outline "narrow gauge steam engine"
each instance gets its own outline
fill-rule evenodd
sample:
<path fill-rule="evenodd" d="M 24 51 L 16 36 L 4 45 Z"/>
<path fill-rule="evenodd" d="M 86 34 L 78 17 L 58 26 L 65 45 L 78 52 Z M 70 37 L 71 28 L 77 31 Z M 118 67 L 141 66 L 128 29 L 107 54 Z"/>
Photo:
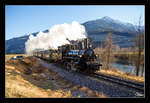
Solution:
<path fill-rule="evenodd" d="M 34 52 L 34 56 L 40 57 L 41 59 L 48 60 L 51 62 L 55 62 L 63 65 L 67 68 L 66 69 L 70 70 L 79 71 L 90 72 L 94 72 L 98 70 L 100 70 L 100 66 L 103 66 L 98 62 L 100 62 L 97 57 L 92 48 L 92 45 L 89 45 L 88 40 L 88 39 L 74 41 L 70 41 L 67 39 L 70 43 L 71 44 L 67 44 L 65 45 L 59 46 L 57 51 L 55 50 L 43 51 L 41 50 L 37 52 Z"/>

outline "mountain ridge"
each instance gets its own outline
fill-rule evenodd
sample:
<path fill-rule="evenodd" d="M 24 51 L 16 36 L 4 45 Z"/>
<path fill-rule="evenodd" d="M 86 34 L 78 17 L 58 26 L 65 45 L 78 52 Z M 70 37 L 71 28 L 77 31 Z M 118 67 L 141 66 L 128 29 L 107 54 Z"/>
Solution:
<path fill-rule="evenodd" d="M 114 38 L 118 39 L 122 39 L 121 43 L 122 42 L 128 40 L 130 40 L 135 36 L 136 32 L 136 26 L 130 23 L 125 23 L 118 20 L 113 19 L 107 16 L 106 16 L 99 19 L 92 20 L 82 23 L 82 25 L 84 25 L 86 30 L 88 34 L 88 38 L 89 37 L 96 41 L 95 42 L 94 47 L 95 47 L 100 44 L 97 43 L 100 42 L 98 43 L 102 42 L 110 31 L 111 30 L 112 30 Z M 25 53 L 25 42 L 29 39 L 29 35 L 25 35 L 23 36 L 17 37 L 9 39 L 10 40 L 5 40 L 5 45 L 6 47 L 5 52 L 8 53 Z M 40 32 L 35 32 L 30 34 L 35 36 Z M 47 33 L 50 30 L 47 29 L 41 32 Z M 118 44 L 121 42 L 116 42 L 116 44 Z M 126 46 L 120 45 L 122 47 L 126 47 Z M 128 46 L 134 46 L 132 45 L 127 45 L 128 48 Z M 143 28 L 142 30 L 145 28 L 143 27 L 141 28 Z"/>

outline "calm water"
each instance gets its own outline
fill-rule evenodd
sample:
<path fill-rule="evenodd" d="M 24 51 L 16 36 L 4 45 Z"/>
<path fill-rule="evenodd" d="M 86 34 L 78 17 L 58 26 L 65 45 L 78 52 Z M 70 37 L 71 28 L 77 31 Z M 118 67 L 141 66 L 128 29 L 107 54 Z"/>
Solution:
<path fill-rule="evenodd" d="M 136 67 L 132 65 L 126 65 L 118 63 L 114 62 L 116 63 L 112 63 L 112 67 L 113 65 L 114 67 L 119 69 L 120 70 L 124 72 L 129 72 L 133 75 L 136 75 Z M 141 76 L 142 72 L 142 67 L 140 67 L 140 71 L 139 75 Z M 145 71 L 144 74 L 145 76 Z"/>

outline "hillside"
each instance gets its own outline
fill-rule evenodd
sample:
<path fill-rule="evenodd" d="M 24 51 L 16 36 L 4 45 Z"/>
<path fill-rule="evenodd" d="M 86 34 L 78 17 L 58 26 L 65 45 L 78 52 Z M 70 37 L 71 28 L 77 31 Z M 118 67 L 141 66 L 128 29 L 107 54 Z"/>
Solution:
<path fill-rule="evenodd" d="M 89 21 L 86 22 L 81 25 L 84 25 L 88 34 L 88 38 L 89 36 L 94 42 L 93 41 L 94 48 L 100 45 L 101 43 L 105 38 L 110 30 L 114 31 L 113 32 L 114 45 L 115 44 L 121 45 L 119 46 L 122 47 L 132 47 L 134 45 L 133 41 L 132 41 L 135 36 L 136 29 L 135 28 L 136 26 L 132 24 L 128 23 L 120 22 L 122 21 L 115 20 L 109 17 L 103 17 L 103 18 L 95 20 Z M 30 35 L 26 35 L 24 36 L 18 37 L 7 40 L 6 41 L 5 43 L 6 47 L 5 52 L 9 54 L 10 53 L 24 53 L 25 49 L 25 42 L 28 40 L 29 36 Z M 32 33 L 34 36 L 38 34 L 38 32 L 34 33 Z M 48 32 L 48 30 L 46 30 L 42 32 Z M 144 29 L 144 27 L 141 28 Z"/>
<path fill-rule="evenodd" d="M 22 60 L 9 60 L 6 62 L 5 69 L 5 74 L 6 78 L 5 85 L 5 97 L 8 98 L 70 98 L 89 97 L 94 97 L 103 98 L 107 97 L 106 95 L 101 92 L 98 92 L 90 89 L 84 86 L 82 86 L 74 84 L 71 82 L 60 76 L 56 72 L 52 71 L 51 70 L 40 65 L 40 61 L 32 57 L 26 57 Z"/>

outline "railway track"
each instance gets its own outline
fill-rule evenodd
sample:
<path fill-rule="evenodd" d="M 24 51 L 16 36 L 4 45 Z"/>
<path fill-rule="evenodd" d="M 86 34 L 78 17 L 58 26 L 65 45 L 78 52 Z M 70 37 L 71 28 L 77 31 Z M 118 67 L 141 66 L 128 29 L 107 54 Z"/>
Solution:
<path fill-rule="evenodd" d="M 92 74 L 88 74 L 91 76 L 96 78 L 101 79 L 112 82 L 118 84 L 122 86 L 126 86 L 130 88 L 132 88 L 141 92 L 144 92 L 144 84 L 137 83 L 129 81 L 122 79 L 120 79 L 116 77 L 109 76 L 99 73 L 94 73 Z"/>
<path fill-rule="evenodd" d="M 132 88 L 141 92 L 144 92 L 144 84 L 137 83 L 135 82 L 129 81 L 115 77 L 109 76 L 99 73 L 95 73 L 89 74 L 90 73 L 78 72 L 84 74 L 85 75 L 89 75 L 87 76 L 93 77 L 98 79 L 102 79 L 110 82 L 118 84 L 122 86 L 126 86 L 127 87 Z M 39 59 L 43 59 L 44 61 L 48 61 L 42 58 Z"/>

